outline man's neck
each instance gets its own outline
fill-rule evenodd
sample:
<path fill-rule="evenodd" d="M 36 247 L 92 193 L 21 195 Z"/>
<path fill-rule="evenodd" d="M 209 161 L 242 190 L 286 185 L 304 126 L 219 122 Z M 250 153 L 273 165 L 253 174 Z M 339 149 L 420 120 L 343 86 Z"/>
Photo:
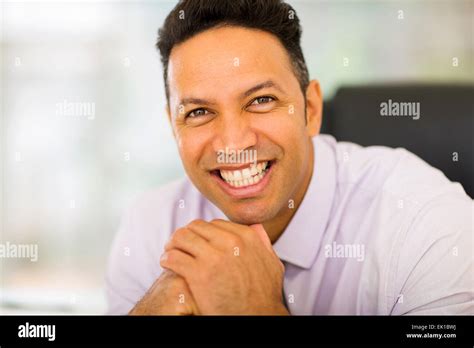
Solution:
<path fill-rule="evenodd" d="M 289 203 L 284 206 L 280 212 L 275 218 L 264 223 L 263 225 L 273 245 L 283 233 L 298 209 L 301 204 L 308 189 L 313 174 L 314 160 L 314 148 L 313 143 L 310 138 L 310 156 L 309 165 L 301 185 L 299 187 L 293 198 L 294 206 L 290 206 Z"/>

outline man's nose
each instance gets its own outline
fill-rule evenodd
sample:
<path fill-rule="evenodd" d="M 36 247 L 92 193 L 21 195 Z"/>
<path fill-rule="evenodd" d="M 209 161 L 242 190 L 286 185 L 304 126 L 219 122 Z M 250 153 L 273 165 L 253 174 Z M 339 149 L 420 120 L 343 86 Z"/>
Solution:
<path fill-rule="evenodd" d="M 216 152 L 227 149 L 232 150 L 244 150 L 256 146 L 257 142 L 257 136 L 251 126 L 251 120 L 247 116 L 236 114 L 231 115 L 223 115 L 217 123 L 215 137 L 213 141 L 213 147 Z"/>

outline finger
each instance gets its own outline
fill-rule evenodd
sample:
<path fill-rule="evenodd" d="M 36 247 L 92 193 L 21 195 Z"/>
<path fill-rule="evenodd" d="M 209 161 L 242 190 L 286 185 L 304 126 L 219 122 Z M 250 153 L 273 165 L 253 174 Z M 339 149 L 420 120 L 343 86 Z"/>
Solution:
<path fill-rule="evenodd" d="M 221 250 L 227 250 L 229 245 L 229 239 L 235 238 L 232 232 L 230 232 L 226 229 L 201 220 L 195 220 L 186 226 L 186 227 L 190 229 L 202 237 L 209 241 L 210 244 L 215 248 Z"/>
<path fill-rule="evenodd" d="M 248 227 L 245 225 L 241 225 L 228 221 L 217 219 L 210 222 L 212 223 L 234 233 L 236 233 L 241 236 L 243 232 L 249 232 L 242 228 L 243 226 Z M 262 224 L 254 224 L 247 226 L 252 229 L 259 238 L 269 250 L 273 251 L 272 244 Z"/>
<path fill-rule="evenodd" d="M 245 235 L 249 233 L 255 235 L 255 234 L 266 243 L 268 242 L 260 234 L 262 229 L 267 239 L 268 237 L 266 232 L 261 224 L 249 225 L 243 225 L 220 219 L 216 219 L 211 221 L 211 223 L 233 233 L 237 234 L 238 236 L 245 237 Z M 253 229 L 252 226 L 256 226 Z M 250 229 L 247 227 L 251 227 Z M 271 241 L 270 244 L 271 247 Z"/>
<path fill-rule="evenodd" d="M 211 252 L 211 247 L 208 241 L 198 234 L 190 229 L 186 228 L 180 228 L 174 233 L 169 241 L 165 246 L 165 251 L 168 251 L 172 249 L 177 249 L 187 253 L 194 257 L 199 257 L 208 253 Z"/>
<path fill-rule="evenodd" d="M 246 238 L 249 234 L 254 236 L 255 232 L 251 229 L 250 229 L 248 225 L 243 225 L 224 220 L 221 219 L 211 220 L 210 224 L 215 226 L 234 235 L 235 237 L 240 238 Z M 235 240 L 235 238 L 230 238 L 231 240 Z M 227 236 L 229 239 L 229 235 L 224 235 Z"/>
<path fill-rule="evenodd" d="M 270 240 L 267 233 L 264 228 L 262 224 L 254 224 L 249 226 L 251 228 L 255 231 L 257 235 L 263 243 L 267 249 L 274 253 L 274 252 L 271 241 Z"/>
<path fill-rule="evenodd" d="M 188 254 L 182 251 L 175 249 L 167 251 L 161 256 L 160 260 L 160 264 L 162 268 L 168 269 L 172 271 L 186 279 L 189 279 L 190 275 L 194 274 L 195 266 L 196 262 L 194 258 Z"/>
<path fill-rule="evenodd" d="M 248 227 L 245 225 L 241 225 L 228 221 L 220 219 L 215 219 L 210 222 L 210 224 L 212 224 L 227 231 L 241 235 L 242 233 L 242 228 L 243 226 Z"/>

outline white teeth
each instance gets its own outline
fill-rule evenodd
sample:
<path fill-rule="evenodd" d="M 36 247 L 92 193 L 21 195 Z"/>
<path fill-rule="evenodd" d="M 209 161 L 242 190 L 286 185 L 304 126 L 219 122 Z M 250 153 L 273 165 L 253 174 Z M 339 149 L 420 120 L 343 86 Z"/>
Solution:
<path fill-rule="evenodd" d="M 221 177 L 230 185 L 234 187 L 243 187 L 256 184 L 265 176 L 267 165 L 268 167 L 268 162 L 261 162 L 256 165 L 252 164 L 247 168 L 240 170 L 229 171 L 225 170 L 220 170 Z"/>
<path fill-rule="evenodd" d="M 237 171 L 239 170 L 231 172 L 229 173 L 233 173 L 231 175 L 233 174 L 233 181 L 240 181 L 242 179 L 242 175 L 241 171 Z M 222 170 L 221 172 L 223 172 Z"/>

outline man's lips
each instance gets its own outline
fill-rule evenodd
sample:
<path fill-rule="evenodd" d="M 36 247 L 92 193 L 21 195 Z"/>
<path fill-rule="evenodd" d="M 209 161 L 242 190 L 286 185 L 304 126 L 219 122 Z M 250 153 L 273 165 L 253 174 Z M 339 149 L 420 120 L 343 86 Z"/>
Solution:
<path fill-rule="evenodd" d="M 230 170 L 223 169 L 211 171 L 211 176 L 226 193 L 231 196 L 238 199 L 245 198 L 250 198 L 259 195 L 265 188 L 268 184 L 276 161 L 264 161 L 256 164 L 241 166 L 237 169 L 234 167 L 221 167 L 224 168 L 233 168 Z"/>

